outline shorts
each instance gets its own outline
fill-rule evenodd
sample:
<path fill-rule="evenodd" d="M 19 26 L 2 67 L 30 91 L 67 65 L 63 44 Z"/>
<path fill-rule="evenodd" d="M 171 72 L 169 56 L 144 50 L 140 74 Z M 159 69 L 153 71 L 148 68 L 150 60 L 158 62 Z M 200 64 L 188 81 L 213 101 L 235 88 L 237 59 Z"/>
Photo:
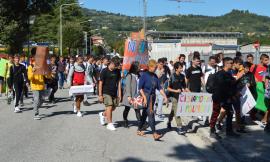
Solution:
<path fill-rule="evenodd" d="M 111 107 L 115 108 L 119 105 L 119 101 L 117 97 L 113 97 L 109 95 L 105 94 L 103 95 L 104 97 L 104 103 L 105 107 L 113 106 Z"/>

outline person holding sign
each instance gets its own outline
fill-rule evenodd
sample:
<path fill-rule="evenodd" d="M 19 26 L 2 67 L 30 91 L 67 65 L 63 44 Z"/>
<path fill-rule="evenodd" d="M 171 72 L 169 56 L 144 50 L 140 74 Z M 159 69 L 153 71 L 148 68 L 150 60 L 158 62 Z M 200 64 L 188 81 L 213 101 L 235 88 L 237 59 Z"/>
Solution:
<path fill-rule="evenodd" d="M 68 75 L 68 79 L 67 82 L 69 86 L 81 86 L 85 85 L 86 81 L 86 69 L 83 63 L 83 58 L 82 56 L 78 56 L 77 58 L 77 62 L 71 68 Z M 84 98 L 84 94 L 79 94 L 81 95 L 76 95 L 75 99 L 75 103 L 73 107 L 74 109 L 74 113 L 76 113 L 78 117 L 82 117 L 83 116 L 80 110 L 81 106 L 81 102 L 82 102 Z"/>
<path fill-rule="evenodd" d="M 179 135 L 183 135 L 185 134 L 185 130 L 183 129 L 182 124 L 181 118 L 180 116 L 176 116 L 178 101 L 180 92 L 187 92 L 189 91 L 186 86 L 185 80 L 185 76 L 182 74 L 184 65 L 179 62 L 178 62 L 174 64 L 175 73 L 172 74 L 170 78 L 169 86 L 168 89 L 170 98 L 171 96 L 172 102 L 172 108 L 167 125 L 167 128 L 171 130 L 172 129 L 171 124 L 174 116 L 177 126 L 177 132 Z"/>
<path fill-rule="evenodd" d="M 156 97 L 156 95 L 155 91 L 158 90 L 164 98 L 164 102 L 167 103 L 167 97 L 160 85 L 158 78 L 155 73 L 155 71 L 157 67 L 157 62 L 154 60 L 150 60 L 148 64 L 148 71 L 143 73 L 140 79 L 139 84 L 139 91 L 143 98 L 143 103 L 145 108 L 143 110 L 140 125 L 139 123 L 137 135 L 141 136 L 145 136 L 144 132 L 143 131 L 143 127 L 146 121 L 147 116 L 148 118 L 149 124 L 153 133 L 153 137 L 155 141 L 159 141 L 162 137 L 162 135 L 158 134 L 156 131 L 155 124 L 155 120 L 154 105 Z"/>

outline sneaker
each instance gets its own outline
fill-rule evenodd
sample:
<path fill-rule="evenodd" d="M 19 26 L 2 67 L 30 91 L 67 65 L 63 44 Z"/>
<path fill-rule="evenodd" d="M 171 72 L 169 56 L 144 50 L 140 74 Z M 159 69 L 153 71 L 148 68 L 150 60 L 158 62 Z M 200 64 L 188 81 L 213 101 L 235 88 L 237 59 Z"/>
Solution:
<path fill-rule="evenodd" d="M 182 128 L 184 127 L 181 127 L 177 128 L 177 131 L 178 135 L 185 135 L 186 131 Z"/>
<path fill-rule="evenodd" d="M 83 116 L 81 112 L 79 111 L 78 110 L 77 115 L 78 117 L 82 117 Z"/>
<path fill-rule="evenodd" d="M 101 113 L 100 111 L 99 115 L 100 121 L 100 123 L 103 127 L 105 124 L 105 118 L 102 111 Z M 112 123 L 111 122 L 111 124 L 112 124 Z"/>
<path fill-rule="evenodd" d="M 88 101 L 84 101 L 83 104 L 85 106 L 90 106 L 91 105 Z"/>
<path fill-rule="evenodd" d="M 15 107 L 14 112 L 16 113 L 20 113 L 21 111 L 19 107 Z"/>
<path fill-rule="evenodd" d="M 76 107 L 74 103 L 72 104 L 73 106 L 73 112 L 76 113 L 78 112 Z"/>
<path fill-rule="evenodd" d="M 41 116 L 37 115 L 35 115 L 34 118 L 34 120 L 41 120 Z"/>
<path fill-rule="evenodd" d="M 117 130 L 116 129 L 112 123 L 110 123 L 107 125 L 107 129 L 113 131 Z"/>
<path fill-rule="evenodd" d="M 221 124 L 222 123 L 218 123 L 215 125 L 215 129 L 219 132 L 222 131 L 222 127 L 223 128 Z"/>
<path fill-rule="evenodd" d="M 158 115 L 158 120 L 160 121 L 164 121 L 165 119 L 162 115 Z"/>
<path fill-rule="evenodd" d="M 217 133 L 215 132 L 210 132 L 210 138 L 213 138 L 219 140 L 223 138 Z"/>

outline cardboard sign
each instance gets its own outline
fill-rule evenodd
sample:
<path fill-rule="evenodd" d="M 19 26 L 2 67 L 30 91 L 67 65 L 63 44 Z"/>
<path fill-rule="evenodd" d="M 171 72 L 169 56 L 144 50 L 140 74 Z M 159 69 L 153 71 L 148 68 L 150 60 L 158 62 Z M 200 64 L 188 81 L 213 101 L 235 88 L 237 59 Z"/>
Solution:
<path fill-rule="evenodd" d="M 69 91 L 69 96 L 83 95 L 86 94 L 93 93 L 94 91 L 94 86 L 92 85 L 84 85 L 80 86 L 72 86 Z"/>
<path fill-rule="evenodd" d="M 242 97 L 241 95 L 240 102 L 241 100 L 242 115 L 245 115 L 252 109 L 256 106 L 256 102 L 248 87 L 247 86 L 243 88 L 240 93 L 241 93 Z"/>
<path fill-rule="evenodd" d="M 125 49 L 123 63 L 123 70 L 129 70 L 132 63 L 132 62 L 137 61 L 139 62 L 141 66 L 140 67 L 144 69 L 147 69 L 147 65 L 149 60 L 148 49 L 148 42 L 143 40 L 135 40 L 127 39 L 125 43 Z"/>
<path fill-rule="evenodd" d="M 35 66 L 36 72 L 35 70 L 34 74 L 42 75 L 46 75 L 49 74 L 49 70 L 47 62 L 48 57 L 49 53 L 49 51 L 48 47 L 40 46 L 38 46 L 36 50 L 36 54 L 34 60 L 35 58 Z"/>
<path fill-rule="evenodd" d="M 179 96 L 177 112 L 177 116 L 211 116 L 213 108 L 213 106 L 212 95 L 208 93 L 181 93 Z"/>
<path fill-rule="evenodd" d="M 8 70 L 8 67 L 9 61 L 5 59 L 1 58 L 0 59 L 0 76 L 5 78 Z"/>

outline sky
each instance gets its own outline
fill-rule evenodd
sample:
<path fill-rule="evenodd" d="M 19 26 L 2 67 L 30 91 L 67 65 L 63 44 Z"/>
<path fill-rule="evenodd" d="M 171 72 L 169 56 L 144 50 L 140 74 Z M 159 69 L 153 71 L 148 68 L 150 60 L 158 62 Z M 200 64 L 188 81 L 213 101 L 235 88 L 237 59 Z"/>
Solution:
<path fill-rule="evenodd" d="M 234 9 L 243 10 L 248 10 L 253 13 L 261 15 L 270 16 L 270 0 L 194 0 L 202 3 L 178 3 L 172 0 L 148 0 L 147 15 L 150 16 L 160 16 L 170 14 L 193 14 L 197 15 L 218 16 L 223 15 L 229 12 Z M 112 12 L 115 13 L 119 13 L 130 16 L 143 16 L 143 0 L 79 0 L 85 4 L 82 7 L 99 10 Z"/>

